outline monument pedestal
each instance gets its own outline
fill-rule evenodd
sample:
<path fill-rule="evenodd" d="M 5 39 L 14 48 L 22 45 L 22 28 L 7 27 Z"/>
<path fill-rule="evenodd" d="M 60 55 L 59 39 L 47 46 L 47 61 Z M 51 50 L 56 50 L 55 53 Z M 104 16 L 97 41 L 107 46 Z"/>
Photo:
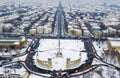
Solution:
<path fill-rule="evenodd" d="M 56 57 L 63 57 L 62 53 L 59 51 L 58 53 L 57 51 Z"/>

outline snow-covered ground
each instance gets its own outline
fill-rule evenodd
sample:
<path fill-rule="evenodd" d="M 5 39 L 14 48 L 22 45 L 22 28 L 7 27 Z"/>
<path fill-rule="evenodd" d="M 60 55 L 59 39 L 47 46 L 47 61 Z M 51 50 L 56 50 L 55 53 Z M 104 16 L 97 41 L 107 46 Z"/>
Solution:
<path fill-rule="evenodd" d="M 20 74 L 22 76 L 25 74 L 26 70 L 24 67 L 20 68 L 21 69 L 12 68 L 0 67 L 0 74 L 6 74 L 4 75 L 9 74 Z"/>
<path fill-rule="evenodd" d="M 33 74 L 30 74 L 29 78 L 44 78 Z"/>
<path fill-rule="evenodd" d="M 37 58 L 41 60 L 46 61 L 49 59 L 47 58 L 51 58 L 52 60 L 52 68 L 49 70 L 60 70 L 60 69 L 62 70 L 67 69 L 66 66 L 66 59 L 70 58 L 71 61 L 77 60 L 77 59 L 81 58 L 80 64 L 77 66 L 80 66 L 87 58 L 87 53 L 83 52 L 85 53 L 81 53 L 80 51 L 84 50 L 84 43 L 80 41 L 82 40 L 65 40 L 61 39 L 60 42 L 60 52 L 62 53 L 62 57 L 57 57 L 57 53 L 59 50 L 59 43 L 58 45 L 59 39 L 41 39 L 40 42 L 41 43 L 38 49 L 38 51 L 34 57 L 34 59 L 38 59 Z M 36 60 L 34 61 L 37 66 L 41 68 L 45 69 L 47 68 L 44 68 L 38 65 L 36 61 Z M 69 69 L 71 69 L 76 67 L 73 67 Z"/>
<path fill-rule="evenodd" d="M 100 42 L 93 42 L 93 44 L 96 50 L 98 55 L 102 58 L 104 58 L 102 59 L 108 63 L 112 64 L 119 67 L 119 63 L 117 57 L 115 55 L 111 54 L 110 55 L 110 51 L 108 55 L 106 55 L 104 51 L 107 50 L 107 46 L 106 42 L 103 42 L 103 43 L 99 41 Z M 101 62 L 97 60 L 93 59 L 96 61 L 93 61 L 93 64 L 97 63 L 101 64 Z M 99 62 L 96 62 L 97 61 Z"/>
<path fill-rule="evenodd" d="M 102 67 L 97 68 L 95 71 L 100 71 L 103 77 L 106 78 L 119 78 L 120 76 L 120 75 L 119 71 L 118 71 L 114 69 L 110 69 L 112 68 L 102 66 Z M 101 76 L 100 78 L 102 78 Z"/>
<path fill-rule="evenodd" d="M 98 55 L 102 58 L 103 58 L 104 61 L 110 64 L 112 64 L 116 66 L 120 67 L 120 65 L 116 56 L 112 54 L 110 54 L 110 53 L 106 55 L 104 51 L 105 50 L 107 50 L 107 46 L 106 42 L 102 43 L 103 42 L 93 42 L 93 44 L 96 50 Z M 107 67 L 101 66 L 94 71 L 97 71 L 101 72 L 101 74 L 102 76 L 100 76 L 100 73 L 99 74 L 100 77 L 98 77 L 99 78 L 119 78 L 120 76 L 120 72 L 116 70 L 112 67 Z M 95 64 L 106 64 L 97 59 L 94 59 L 92 64 L 94 65 Z M 96 78 L 98 74 L 98 73 L 94 72 L 93 71 L 93 76 L 92 74 L 93 78 Z"/>
<path fill-rule="evenodd" d="M 80 51 L 85 50 L 84 47 L 84 43 L 80 40 L 72 40 L 64 39 L 66 40 L 61 39 L 60 42 L 60 48 L 62 49 L 71 50 Z M 38 51 L 44 51 L 51 50 L 59 48 L 58 46 L 59 40 L 57 39 L 41 39 L 40 42 L 40 46 L 38 47 Z"/>
<path fill-rule="evenodd" d="M 25 61 L 25 60 L 27 56 L 28 55 L 24 55 L 19 57 L 13 58 L 13 61 Z"/>
<path fill-rule="evenodd" d="M 103 45 L 103 43 L 99 41 L 99 42 L 94 41 L 93 43 L 93 47 L 94 46 L 96 50 L 98 55 L 102 57 L 104 56 L 104 49 L 103 48 L 107 46 L 105 45 Z"/>
<path fill-rule="evenodd" d="M 120 67 L 120 64 L 116 56 L 114 55 L 109 54 L 109 55 L 105 57 L 105 60 L 106 62 L 114 65 Z"/>
<path fill-rule="evenodd" d="M 114 69 L 109 68 L 104 66 L 101 66 L 96 69 L 92 71 L 87 73 L 88 74 L 79 75 L 81 76 L 71 77 L 72 78 L 120 78 L 120 72 Z"/>

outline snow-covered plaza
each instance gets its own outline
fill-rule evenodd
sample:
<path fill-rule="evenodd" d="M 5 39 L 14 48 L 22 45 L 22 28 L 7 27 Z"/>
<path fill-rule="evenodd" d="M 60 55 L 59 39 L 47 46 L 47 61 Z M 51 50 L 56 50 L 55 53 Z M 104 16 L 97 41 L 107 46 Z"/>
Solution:
<path fill-rule="evenodd" d="M 36 65 L 38 65 L 36 66 L 43 69 L 52 70 L 61 70 L 72 69 L 77 67 L 81 65 L 87 58 L 87 54 L 86 52 L 82 52 L 82 53 L 80 52 L 84 50 L 84 43 L 80 40 L 76 40 L 60 39 L 61 40 L 57 39 L 41 39 L 40 42 L 41 43 L 37 50 L 39 51 L 37 52 L 36 53 L 34 57 L 35 61 L 34 60 L 35 64 Z M 52 67 L 50 68 L 43 66 L 39 65 L 37 61 L 37 59 L 44 61 L 48 61 L 48 59 L 51 59 L 52 65 Z M 69 67 L 67 67 L 66 63 L 68 58 L 69 59 L 71 60 L 69 61 L 76 61 L 78 59 L 79 61 L 75 63 L 73 64 L 75 65 L 73 65 Z M 59 49 L 62 55 L 60 56 L 57 55 L 58 52 L 59 54 Z M 59 42 L 60 40 L 60 44 Z"/>

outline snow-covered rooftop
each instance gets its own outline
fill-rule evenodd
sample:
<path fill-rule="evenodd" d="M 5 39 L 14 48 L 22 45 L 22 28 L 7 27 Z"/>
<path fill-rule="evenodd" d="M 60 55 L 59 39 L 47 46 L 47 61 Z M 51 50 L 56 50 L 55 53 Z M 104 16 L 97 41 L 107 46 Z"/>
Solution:
<path fill-rule="evenodd" d="M 108 40 L 113 41 L 120 41 L 120 38 L 113 38 L 109 37 Z"/>
<path fill-rule="evenodd" d="M 120 47 L 120 38 L 108 38 L 109 41 L 112 47 Z"/>
<path fill-rule="evenodd" d="M 120 47 L 120 41 L 110 41 L 112 47 Z"/>

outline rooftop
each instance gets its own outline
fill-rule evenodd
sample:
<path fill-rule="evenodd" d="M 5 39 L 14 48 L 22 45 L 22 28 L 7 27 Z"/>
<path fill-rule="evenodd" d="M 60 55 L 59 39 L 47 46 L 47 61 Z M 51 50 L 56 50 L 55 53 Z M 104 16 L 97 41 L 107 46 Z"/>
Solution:
<path fill-rule="evenodd" d="M 108 40 L 111 41 L 120 41 L 120 38 L 114 38 L 108 37 Z"/>
<path fill-rule="evenodd" d="M 18 45 L 20 41 L 25 41 L 25 37 L 0 37 L 0 45 Z"/>
<path fill-rule="evenodd" d="M 21 41 L 25 40 L 25 37 L 0 37 L 0 42 L 3 41 L 12 41 L 10 42 L 15 41 Z"/>
<path fill-rule="evenodd" d="M 120 47 L 120 41 L 110 41 L 111 46 L 114 47 Z"/>

